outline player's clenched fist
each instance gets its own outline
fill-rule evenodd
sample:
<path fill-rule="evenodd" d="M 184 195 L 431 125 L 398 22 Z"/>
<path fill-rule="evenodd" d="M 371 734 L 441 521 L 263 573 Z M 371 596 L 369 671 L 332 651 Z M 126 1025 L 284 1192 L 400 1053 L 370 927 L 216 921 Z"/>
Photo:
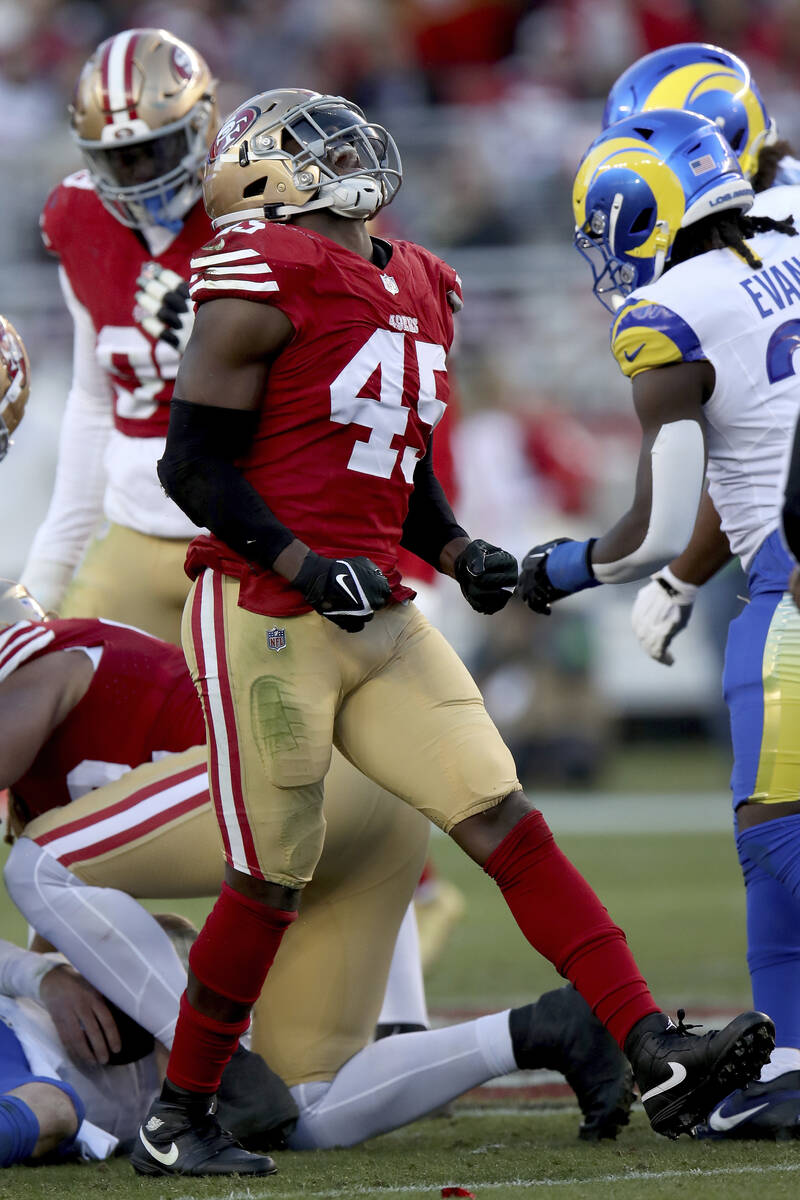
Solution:
<path fill-rule="evenodd" d="M 359 632 L 376 612 L 387 604 L 391 595 L 390 585 L 380 569 L 368 558 L 360 556 L 333 560 L 309 551 L 298 573 L 291 582 L 300 590 L 308 603 L 320 614 L 348 632 Z"/>
<path fill-rule="evenodd" d="M 477 538 L 469 543 L 455 560 L 453 567 L 455 578 L 459 584 L 463 594 L 473 609 L 484 614 L 492 614 L 503 608 L 510 598 L 517 583 L 518 569 L 516 559 L 508 552 Z"/>
<path fill-rule="evenodd" d="M 153 337 L 169 344 L 183 354 L 194 324 L 194 310 L 189 295 L 189 284 L 177 273 L 156 263 L 151 262 L 145 264 L 137 280 L 139 288 L 135 296 L 136 304 L 148 314 L 139 320 L 143 329 Z"/>

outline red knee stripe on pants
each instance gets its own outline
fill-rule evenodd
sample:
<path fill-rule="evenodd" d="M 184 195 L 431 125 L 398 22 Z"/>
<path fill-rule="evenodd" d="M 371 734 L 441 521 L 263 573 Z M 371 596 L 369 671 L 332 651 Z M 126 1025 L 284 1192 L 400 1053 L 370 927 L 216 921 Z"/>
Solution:
<path fill-rule="evenodd" d="M 484 870 L 496 881 L 518 925 L 528 941 L 573 983 L 621 1046 L 633 1025 L 645 1015 L 659 1011 L 628 947 L 623 931 L 615 924 L 590 886 L 559 849 L 541 813 L 535 810 L 521 819 L 484 863 Z"/>
<path fill-rule="evenodd" d="M 223 882 L 220 896 L 190 951 L 189 960 L 191 969 L 200 983 L 221 996 L 239 1003 L 250 1005 L 258 998 L 285 931 L 296 919 L 298 913 L 269 907 L 242 895 Z"/>

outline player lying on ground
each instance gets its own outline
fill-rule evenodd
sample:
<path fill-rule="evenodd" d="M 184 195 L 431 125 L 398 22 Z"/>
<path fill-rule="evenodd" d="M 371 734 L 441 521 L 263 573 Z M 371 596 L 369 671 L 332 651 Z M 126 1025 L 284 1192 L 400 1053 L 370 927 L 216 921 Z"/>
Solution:
<path fill-rule="evenodd" d="M 631 1059 L 653 1127 L 671 1135 L 691 1127 L 732 1084 L 754 1074 L 771 1044 L 771 1024 L 760 1014 L 745 1014 L 719 1035 L 691 1039 L 671 1025 L 651 996 L 623 937 L 593 892 L 556 847 L 544 819 L 522 792 L 512 761 L 461 661 L 415 608 L 395 566 L 399 542 L 459 581 L 466 600 L 481 613 L 501 610 L 517 577 L 513 556 L 468 536 L 458 525 L 430 465 L 431 434 L 447 401 L 446 357 L 462 295 L 456 272 L 419 246 L 370 237 L 364 222 L 392 198 L 400 182 L 400 160 L 391 136 L 344 99 L 289 89 L 254 96 L 223 125 L 210 152 L 203 193 L 219 236 L 195 256 L 191 293 L 199 309 L 176 384 L 160 478 L 182 508 L 213 535 L 193 541 L 187 567 L 196 580 L 184 616 L 184 648 L 205 707 L 211 785 L 228 861 L 222 893 L 195 946 L 162 1097 L 153 1109 L 134 1166 L 143 1173 L 263 1172 L 262 1163 L 215 1140 L 208 1111 L 223 1062 L 234 1049 L 318 861 L 323 844 L 322 787 L 334 742 L 358 769 L 439 824 L 497 882 L 524 935 L 573 982 Z"/>
<path fill-rule="evenodd" d="M 0 746 L 0 782 L 12 785 L 12 819 L 20 833 L 5 869 L 10 892 L 33 927 L 77 963 L 87 979 L 168 1045 L 187 978 L 170 943 L 149 914 L 130 897 L 213 895 L 223 875 L 222 847 L 208 792 L 204 746 L 150 760 L 154 748 L 168 749 L 203 732 L 202 712 L 179 650 L 136 631 L 94 620 L 30 621 L 9 597 L 0 617 L 24 616 L 0 632 L 0 720 L 9 733 Z M 288 1143 L 297 1149 L 352 1143 L 412 1120 L 481 1082 L 520 1067 L 546 1066 L 566 1072 L 584 1111 L 583 1137 L 613 1136 L 626 1119 L 631 1095 L 629 1068 L 614 1043 L 573 988 L 560 989 L 532 1005 L 452 1027 L 370 1042 L 380 1008 L 395 936 L 413 893 L 428 839 L 428 823 L 394 797 L 380 794 L 341 759 L 326 783 L 327 842 L 303 911 L 256 1007 L 252 1044 L 291 1086 L 300 1117 Z M 267 1098 L 254 1094 L 249 1105 L 250 1139 L 286 1121 L 275 1090 Z M 12 727 L 10 713 L 26 714 Z M 116 781 L 88 790 L 113 775 Z"/>

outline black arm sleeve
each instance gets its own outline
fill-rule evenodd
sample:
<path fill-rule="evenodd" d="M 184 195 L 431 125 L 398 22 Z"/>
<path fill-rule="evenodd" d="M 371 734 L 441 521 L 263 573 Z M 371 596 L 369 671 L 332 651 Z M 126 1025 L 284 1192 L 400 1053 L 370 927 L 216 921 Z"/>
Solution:
<path fill-rule="evenodd" d="M 158 476 L 166 492 L 195 523 L 208 529 L 240 555 L 264 567 L 270 568 L 278 554 L 294 540 L 294 534 L 278 519 L 233 463 L 249 449 L 258 421 L 258 413 L 190 403 L 172 397 L 165 453 L 157 464 Z"/>
<path fill-rule="evenodd" d="M 785 541 L 795 559 L 800 563 L 800 420 L 795 430 L 782 514 L 783 528 Z"/>
<path fill-rule="evenodd" d="M 431 436 L 425 455 L 416 466 L 414 476 L 414 489 L 411 495 L 408 512 L 402 530 L 401 545 L 435 568 L 440 571 L 440 554 L 444 546 L 453 539 L 468 536 L 465 530 L 458 525 L 441 485 L 433 471 L 432 452 L 433 440 Z"/>

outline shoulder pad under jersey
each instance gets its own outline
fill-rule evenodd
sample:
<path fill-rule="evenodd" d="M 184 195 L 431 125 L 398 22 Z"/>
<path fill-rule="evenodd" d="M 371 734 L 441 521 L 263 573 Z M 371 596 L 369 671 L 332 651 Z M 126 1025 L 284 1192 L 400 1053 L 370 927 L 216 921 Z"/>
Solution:
<path fill-rule="evenodd" d="M 41 234 L 46 249 L 55 254 L 60 254 L 64 239 L 75 231 L 76 224 L 80 225 L 80 218 L 76 218 L 75 207 L 76 198 L 79 194 L 88 192 L 94 194 L 94 188 L 88 171 L 82 170 L 67 177 L 52 190 L 46 201 L 39 220 Z"/>
<path fill-rule="evenodd" d="M 706 356 L 696 333 L 685 320 L 666 306 L 647 299 L 631 297 L 616 316 L 611 328 L 611 346 L 616 359 L 624 375 L 631 378 L 643 370 L 680 363 L 704 360 Z"/>
<path fill-rule="evenodd" d="M 309 264 L 316 253 L 313 243 L 294 227 L 255 220 L 246 220 L 226 229 L 214 240 L 206 244 L 191 260 L 190 294 L 195 303 L 227 296 L 257 301 L 276 302 L 278 293 Z"/>

